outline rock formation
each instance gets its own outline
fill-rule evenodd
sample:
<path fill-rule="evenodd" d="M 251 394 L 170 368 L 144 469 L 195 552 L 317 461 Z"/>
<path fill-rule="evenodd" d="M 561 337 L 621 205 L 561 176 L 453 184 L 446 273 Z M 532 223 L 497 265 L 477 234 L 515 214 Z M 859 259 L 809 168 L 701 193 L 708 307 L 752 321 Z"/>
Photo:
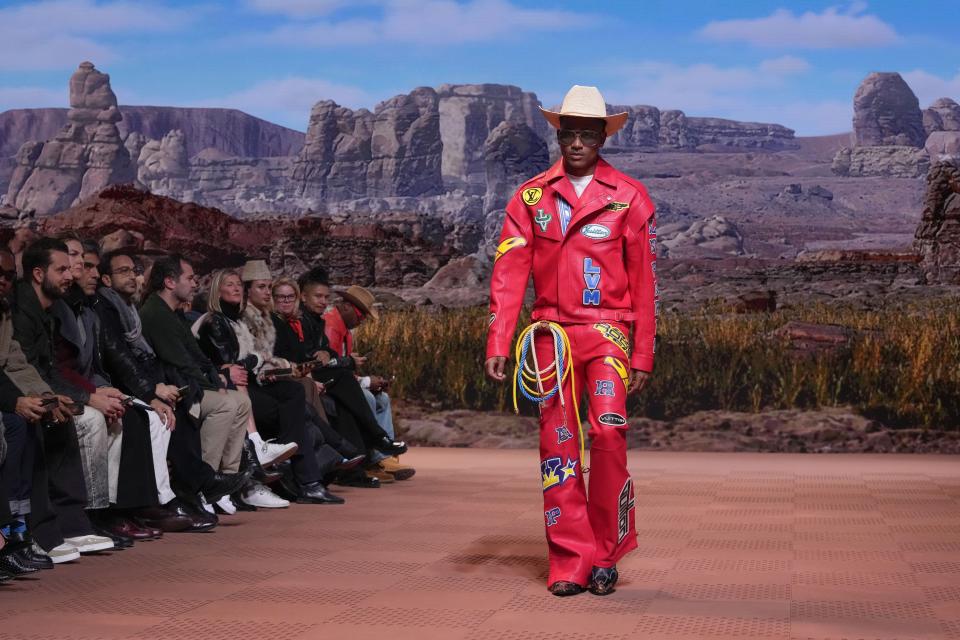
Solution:
<path fill-rule="evenodd" d="M 919 148 L 923 146 L 926 136 L 918 100 L 910 88 L 898 73 L 881 73 L 875 72 L 867 76 L 858 88 L 854 97 L 854 109 L 852 143 L 856 146 L 883 146 L 887 145 L 908 146 Z"/>
<path fill-rule="evenodd" d="M 538 111 L 539 101 L 535 94 L 523 91 L 519 87 L 493 84 L 463 85 L 444 84 L 436 90 L 439 100 L 440 134 L 443 145 L 441 171 L 446 189 L 462 188 L 471 193 L 483 194 L 485 181 L 484 146 L 491 132 L 503 122 L 525 124 L 544 140 L 552 138 L 552 130 Z"/>
<path fill-rule="evenodd" d="M 700 147 L 709 149 L 731 148 L 778 150 L 799 148 L 794 139 L 794 130 L 777 124 L 742 122 L 718 118 L 689 117 L 679 110 L 661 111 L 651 106 L 634 106 L 608 105 L 608 112 L 626 112 L 630 114 L 626 126 L 609 139 L 607 145 L 614 148 L 628 150 L 691 150 Z"/>
<path fill-rule="evenodd" d="M 743 239 L 736 225 L 718 214 L 705 219 L 696 221 L 680 230 L 671 229 L 674 225 L 660 225 L 659 234 L 661 247 L 667 249 L 662 253 L 671 258 L 690 257 L 715 254 L 744 255 Z"/>
<path fill-rule="evenodd" d="M 909 178 L 923 177 L 929 167 L 929 156 L 926 151 L 909 146 L 871 146 L 869 147 L 842 148 L 833 159 L 832 171 L 837 175 L 851 177 L 875 176 Z"/>
<path fill-rule="evenodd" d="M 920 265 L 925 281 L 929 284 L 937 283 L 960 284 L 960 163 L 944 162 L 932 166 L 927 176 L 927 188 L 921 220 L 915 233 L 914 247 L 920 256 Z"/>
<path fill-rule="evenodd" d="M 924 112 L 920 112 L 918 99 L 898 73 L 870 73 L 859 86 L 855 95 L 852 139 L 854 148 L 840 148 L 834 159 L 832 169 L 835 174 L 850 177 L 873 176 L 913 178 L 927 174 L 931 154 L 923 148 L 927 140 L 928 130 L 932 127 L 942 131 L 945 121 L 953 125 L 952 100 L 942 98 Z M 940 141 L 940 148 L 945 149 L 944 141 Z"/>
<path fill-rule="evenodd" d="M 429 88 L 419 88 L 406 95 L 397 96 L 378 105 L 374 113 L 361 109 L 355 112 L 330 101 L 319 101 L 312 110 L 305 144 L 294 164 L 292 176 L 294 194 L 304 199 L 341 200 L 372 196 L 422 196 L 438 193 L 443 189 L 440 175 L 442 145 L 440 140 L 437 92 Z"/>
<path fill-rule="evenodd" d="M 935 131 L 928 136 L 925 146 L 925 150 L 929 156 L 932 162 L 949 161 L 949 160 L 960 159 L 960 130 L 956 131 Z"/>
<path fill-rule="evenodd" d="M 190 173 L 185 136 L 180 130 L 173 130 L 165 135 L 162 140 L 151 140 L 142 146 L 138 159 L 138 180 L 155 194 L 172 196 L 185 201 L 193 201 L 190 191 Z"/>
<path fill-rule="evenodd" d="M 229 157 L 267 157 L 296 155 L 303 146 L 304 136 L 302 132 L 277 125 L 234 109 L 119 105 L 119 109 L 125 118 L 117 125 L 122 137 L 127 138 L 134 132 L 151 139 L 160 139 L 172 130 L 178 129 L 184 132 L 189 158 L 207 148 L 217 149 Z M 22 144 L 29 141 L 52 139 L 68 122 L 68 110 L 61 108 L 11 109 L 0 114 L 0 157 L 14 155 Z"/>
<path fill-rule="evenodd" d="M 69 229 L 86 237 L 104 238 L 111 248 L 125 247 L 150 259 L 158 253 L 177 250 L 193 262 L 201 273 L 226 266 L 238 265 L 251 256 L 268 258 L 272 269 L 295 277 L 320 260 L 337 257 L 327 261 L 334 282 L 362 284 L 368 286 L 416 286 L 425 282 L 450 256 L 449 249 L 434 242 L 431 238 L 444 238 L 444 230 L 435 228 L 440 223 L 409 214 L 334 220 L 329 217 L 275 218 L 256 220 L 238 220 L 219 210 L 155 195 L 127 185 L 114 185 L 74 207 L 39 221 L 39 231 L 48 235 Z"/>
<path fill-rule="evenodd" d="M 96 70 L 91 62 L 83 62 L 70 79 L 70 109 L 67 124 L 54 139 L 44 143 L 26 143 L 17 154 L 18 166 L 14 173 L 8 190 L 7 201 L 20 209 L 46 214 L 63 209 L 99 191 L 110 184 L 130 182 L 135 178 L 135 165 L 123 143 L 116 125 L 122 118 L 117 106 L 117 101 L 109 83 L 109 76 Z"/>
<path fill-rule="evenodd" d="M 960 131 L 960 104 L 949 98 L 940 98 L 932 103 L 931 106 L 923 111 L 923 125 L 928 136 L 934 132 L 953 131 Z"/>

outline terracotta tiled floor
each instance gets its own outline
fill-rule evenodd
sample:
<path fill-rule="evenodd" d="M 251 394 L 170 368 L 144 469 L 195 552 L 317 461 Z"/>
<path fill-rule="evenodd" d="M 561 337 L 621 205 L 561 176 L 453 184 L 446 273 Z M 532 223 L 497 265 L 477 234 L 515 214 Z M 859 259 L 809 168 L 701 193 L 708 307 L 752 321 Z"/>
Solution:
<path fill-rule="evenodd" d="M 608 599 L 585 595 L 562 599 L 547 594 L 544 584 L 546 565 L 536 452 L 420 449 L 404 458 L 419 469 L 415 479 L 376 490 L 344 489 L 345 506 L 307 506 L 228 517 L 214 534 L 170 534 L 162 541 L 138 544 L 134 549 L 92 557 L 0 588 L 0 640 L 111 639 L 173 640 L 430 638 L 513 639 L 601 638 L 605 640 L 643 638 L 960 639 L 960 458 L 919 456 L 632 453 L 640 547 L 621 563 L 621 587 Z"/>

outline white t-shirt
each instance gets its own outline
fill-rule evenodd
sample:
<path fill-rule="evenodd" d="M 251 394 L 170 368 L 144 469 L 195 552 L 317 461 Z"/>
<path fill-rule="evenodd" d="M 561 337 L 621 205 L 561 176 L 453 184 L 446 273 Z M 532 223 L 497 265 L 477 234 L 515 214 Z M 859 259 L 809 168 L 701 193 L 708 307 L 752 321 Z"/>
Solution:
<path fill-rule="evenodd" d="M 576 192 L 578 199 L 592 180 L 593 176 L 592 174 L 584 176 L 580 177 L 568 176 L 568 178 L 572 184 Z"/>

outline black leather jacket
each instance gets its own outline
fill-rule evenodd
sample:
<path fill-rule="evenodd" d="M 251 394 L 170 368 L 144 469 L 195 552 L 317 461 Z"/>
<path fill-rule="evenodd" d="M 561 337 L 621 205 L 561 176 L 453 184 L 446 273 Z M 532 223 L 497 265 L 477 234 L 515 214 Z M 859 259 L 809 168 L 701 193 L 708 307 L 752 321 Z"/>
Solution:
<path fill-rule="evenodd" d="M 101 354 L 103 366 L 119 389 L 148 403 L 155 399 L 156 385 L 162 381 L 162 370 L 155 356 L 139 358 L 124 337 L 124 331 L 119 312 L 108 299 L 98 295 L 97 303 L 94 308 L 100 320 L 101 334 Z"/>
<path fill-rule="evenodd" d="M 218 369 L 234 364 L 244 366 L 251 374 L 258 363 L 257 356 L 250 354 L 244 358 L 240 358 L 240 346 L 235 332 L 230 320 L 221 312 L 209 312 L 203 319 L 197 329 L 197 337 L 200 347 L 204 353 Z"/>

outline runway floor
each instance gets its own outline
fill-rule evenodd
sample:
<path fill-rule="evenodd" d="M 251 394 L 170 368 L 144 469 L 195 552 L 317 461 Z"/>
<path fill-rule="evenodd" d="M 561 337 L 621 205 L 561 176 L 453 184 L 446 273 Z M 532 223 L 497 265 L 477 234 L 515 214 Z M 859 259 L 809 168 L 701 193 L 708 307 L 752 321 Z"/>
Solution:
<path fill-rule="evenodd" d="M 94 556 L 0 587 L 0 640 L 70 639 L 233 640 L 460 638 L 502 640 L 725 638 L 842 639 L 960 638 L 960 458 L 942 456 L 631 453 L 640 547 L 621 563 L 621 583 L 615 595 L 556 598 L 545 590 L 546 555 L 537 452 L 418 448 L 403 459 L 419 469 L 415 479 L 374 490 L 343 489 L 346 506 L 304 506 L 225 517 L 215 533 L 166 535 L 165 540 L 138 544 L 133 549 Z"/>

